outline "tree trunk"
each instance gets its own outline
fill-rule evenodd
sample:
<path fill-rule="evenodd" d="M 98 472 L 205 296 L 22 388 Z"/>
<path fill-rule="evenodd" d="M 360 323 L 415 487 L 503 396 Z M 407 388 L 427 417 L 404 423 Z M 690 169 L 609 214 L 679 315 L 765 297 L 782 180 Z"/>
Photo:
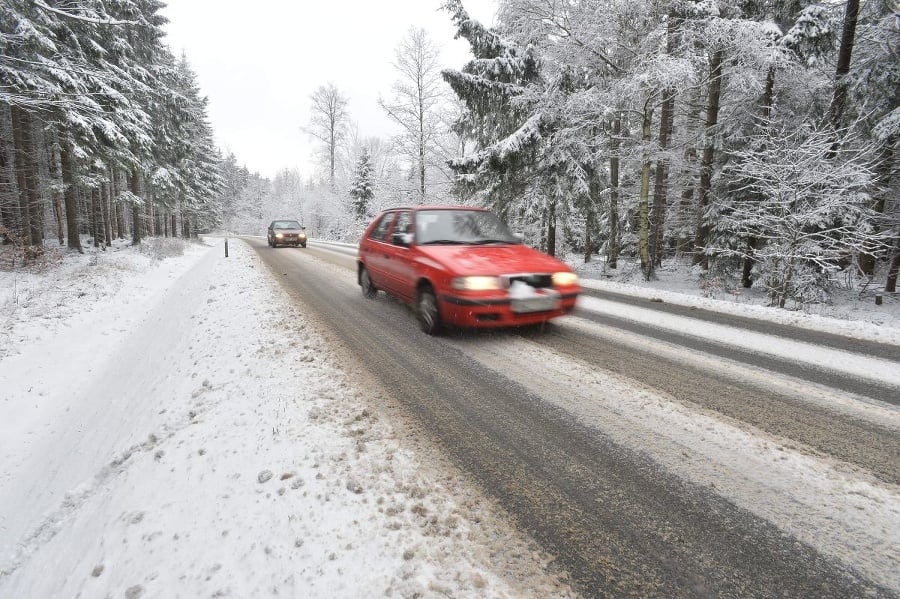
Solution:
<path fill-rule="evenodd" d="M 653 265 L 650 254 L 649 239 L 649 191 L 651 164 L 650 151 L 651 130 L 652 126 L 652 96 L 645 101 L 642 122 L 642 141 L 644 146 L 642 163 L 638 213 L 639 221 L 638 225 L 639 237 L 639 253 L 642 271 L 645 280 L 649 281 L 652 275 Z"/>
<path fill-rule="evenodd" d="M 22 120 L 22 111 L 16 106 L 11 106 L 11 117 L 14 149 L 13 154 L 13 160 L 16 183 L 16 190 L 18 217 L 18 226 L 15 232 L 16 236 L 22 239 L 25 245 L 31 245 L 29 228 L 30 216 L 30 207 L 28 202 L 26 188 L 24 158 L 25 152 L 22 131 L 23 127 Z"/>
<path fill-rule="evenodd" d="M 63 200 L 63 194 L 57 191 L 53 191 L 53 205 L 57 231 L 57 235 L 60 246 L 65 246 L 65 230 Z M 51 163 L 50 168 L 52 172 L 52 178 L 58 182 L 62 182 L 62 170 L 60 156 L 60 145 L 58 139 L 55 139 L 51 145 Z"/>
<path fill-rule="evenodd" d="M 709 267 L 709 258 L 705 251 L 709 234 L 709 226 L 705 214 L 708 208 L 715 148 L 716 128 L 720 104 L 722 67 L 724 56 L 724 50 L 716 50 L 711 57 L 710 66 L 710 76 L 705 133 L 705 139 L 700 171 L 700 183 L 698 191 L 698 217 L 694 246 L 694 265 L 698 264 L 706 271 Z"/>
<path fill-rule="evenodd" d="M 829 157 L 833 157 L 840 143 L 838 133 L 845 108 L 848 91 L 847 87 L 846 76 L 849 72 L 859 11 L 860 0 L 847 0 L 836 69 L 835 84 L 833 95 L 829 109 L 829 121 L 834 130 L 834 139 Z"/>
<path fill-rule="evenodd" d="M 666 154 L 673 127 L 675 90 L 667 90 L 664 94 L 660 117 L 660 129 L 658 141 L 660 156 L 657 160 L 654 185 L 654 193 L 652 213 L 650 217 L 652 225 L 650 244 L 650 257 L 653 265 L 661 265 L 664 251 L 664 237 L 667 206 L 668 201 L 667 197 L 669 166 L 669 161 Z"/>
<path fill-rule="evenodd" d="M 132 204 L 132 245 L 137 245 L 141 243 L 143 235 L 143 225 L 142 221 L 143 211 L 142 206 L 135 200 Z M 132 172 L 130 185 L 132 194 L 138 198 L 142 198 L 142 177 L 140 171 L 136 169 Z"/>
<path fill-rule="evenodd" d="M 13 133 L 15 148 L 15 159 L 22 225 L 22 236 L 28 245 L 33 246 L 41 245 L 43 241 L 40 199 L 34 161 L 34 147 L 32 133 L 32 117 L 28 112 L 14 105 L 12 111 Z"/>
<path fill-rule="evenodd" d="M 893 254 L 890 264 L 885 287 L 885 292 L 894 293 L 896 292 L 896 288 L 898 276 L 898 272 L 900 272 L 900 236 L 894 239 Z"/>
<path fill-rule="evenodd" d="M 142 189 L 144 193 L 142 197 L 144 198 L 143 213 L 144 235 L 149 237 L 155 234 L 154 227 L 154 217 L 153 219 L 154 208 L 150 192 L 142 177 Z"/>
<path fill-rule="evenodd" d="M 18 229 L 18 201 L 14 170 L 14 148 L 9 144 L 12 136 L 11 111 L 5 106 L 0 109 L 0 227 L 4 227 L 9 231 L 14 231 Z M 0 234 L 0 243 L 5 243 L 7 239 L 7 234 Z"/>
<path fill-rule="evenodd" d="M 548 207 L 547 230 L 547 253 L 551 256 L 556 256 L 556 201 L 555 199 L 550 202 Z"/>
<path fill-rule="evenodd" d="M 122 190 L 127 189 L 127 183 L 125 175 L 122 171 L 118 170 L 114 179 L 116 188 L 114 202 L 115 202 L 119 233 L 117 238 L 124 240 L 128 232 L 126 214 L 126 208 L 124 204 L 118 200 L 119 194 Z"/>
<path fill-rule="evenodd" d="M 684 149 L 682 165 L 680 176 L 683 182 L 683 186 L 675 219 L 677 224 L 678 232 L 675 249 L 680 256 L 692 252 L 696 223 L 696 208 L 694 204 L 696 181 L 698 172 L 697 165 L 698 153 L 693 141 L 689 141 Z M 699 129 L 701 106 L 700 107 L 702 93 L 699 86 L 695 86 L 691 97 L 686 100 L 688 109 L 685 126 L 687 130 Z M 695 136 L 691 134 L 688 139 L 693 140 Z"/>
<path fill-rule="evenodd" d="M 426 192 L 426 162 L 425 157 L 426 151 L 424 123 L 425 111 L 422 95 L 422 91 L 421 82 L 419 82 L 419 88 L 418 92 L 419 100 L 419 121 L 418 125 L 419 129 L 418 149 L 418 153 L 420 188 L 420 203 L 424 203 Z"/>
<path fill-rule="evenodd" d="M 90 234 L 93 240 L 94 247 L 99 247 L 98 231 L 99 223 L 98 212 L 99 214 L 99 189 L 95 187 L 92 187 L 89 192 L 90 196 L 89 205 L 89 220 Z"/>
<path fill-rule="evenodd" d="M 75 186 L 75 166 L 69 139 L 66 133 L 60 133 L 60 152 L 61 170 L 64 187 L 64 198 L 67 228 L 68 248 L 83 253 L 83 249 L 80 242 L 79 221 L 79 211 L 77 197 L 77 190 Z"/>
<path fill-rule="evenodd" d="M 113 200 L 112 168 L 108 168 L 106 173 L 107 181 L 104 187 L 105 194 L 104 211 L 105 235 L 107 244 L 110 245 L 115 237 L 113 232 L 114 226 L 113 219 L 114 215 Z"/>
<path fill-rule="evenodd" d="M 619 214 L 618 210 L 619 190 L 619 136 L 621 132 L 621 117 L 617 116 L 613 121 L 610 142 L 610 200 L 609 223 L 610 233 L 607 252 L 607 265 L 613 269 L 617 268 L 617 263 L 619 251 Z"/>
<path fill-rule="evenodd" d="M 756 262 L 755 257 L 760 248 L 760 240 L 754 236 L 749 236 L 747 240 L 747 252 L 744 258 L 742 270 L 742 276 L 741 280 L 743 288 L 751 288 L 753 283 L 752 276 L 752 270 Z M 776 73 L 776 68 L 774 64 L 768 68 L 765 88 L 761 103 L 762 109 L 763 122 L 768 123 L 774 103 L 774 89 Z"/>
<path fill-rule="evenodd" d="M 658 142 L 659 155 L 656 165 L 652 211 L 650 216 L 651 222 L 650 255 L 651 267 L 661 265 L 664 252 L 664 236 L 668 199 L 667 195 L 669 168 L 669 161 L 667 151 L 673 128 L 674 120 L 675 89 L 670 87 L 663 90 L 663 100 L 661 108 Z M 666 54 L 670 56 L 674 55 L 676 48 L 676 32 L 680 20 L 677 16 L 673 5 L 669 10 L 667 29 Z"/>
<path fill-rule="evenodd" d="M 879 217 L 884 214 L 888 195 L 891 191 L 890 183 L 894 168 L 894 154 L 892 145 L 890 141 L 884 141 L 877 169 L 878 176 L 876 197 L 873 206 L 873 210 Z M 860 269 L 866 276 L 871 277 L 875 274 L 876 258 L 874 251 L 860 254 L 858 261 Z M 877 217 L 872 224 L 873 228 L 872 235 L 877 235 L 881 228 Z"/>
<path fill-rule="evenodd" d="M 585 222 L 584 243 L 585 247 L 584 262 L 589 263 L 592 257 L 594 241 L 593 238 L 593 231 L 596 227 L 596 207 L 600 205 L 601 187 L 597 169 L 592 162 L 585 170 L 588 174 L 589 180 L 589 188 L 588 201 L 585 213 Z"/>

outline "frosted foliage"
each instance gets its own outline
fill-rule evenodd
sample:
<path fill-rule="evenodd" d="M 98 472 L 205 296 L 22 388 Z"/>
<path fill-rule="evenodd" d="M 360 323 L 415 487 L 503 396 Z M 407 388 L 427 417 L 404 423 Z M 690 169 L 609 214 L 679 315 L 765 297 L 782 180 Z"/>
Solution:
<path fill-rule="evenodd" d="M 883 240 L 874 231 L 870 197 L 867 192 L 872 181 L 871 153 L 848 143 L 835 156 L 830 157 L 831 136 L 829 132 L 803 126 L 791 129 L 785 127 L 766 131 L 752 139 L 751 149 L 735 152 L 723 175 L 742 183 L 731 203 L 714 205 L 713 212 L 718 220 L 719 246 L 706 249 L 727 256 L 751 257 L 756 261 L 760 284 L 765 286 L 773 303 L 784 307 L 787 300 L 801 302 L 822 301 L 841 263 L 861 253 L 876 251 Z M 734 238 L 755 240 L 755 247 L 734 243 Z"/>
<path fill-rule="evenodd" d="M 783 38 L 783 44 L 799 54 L 810 67 L 820 65 L 825 58 L 824 54 L 831 48 L 838 26 L 833 12 L 828 8 L 822 5 L 812 5 L 803 9 L 795 24 Z"/>

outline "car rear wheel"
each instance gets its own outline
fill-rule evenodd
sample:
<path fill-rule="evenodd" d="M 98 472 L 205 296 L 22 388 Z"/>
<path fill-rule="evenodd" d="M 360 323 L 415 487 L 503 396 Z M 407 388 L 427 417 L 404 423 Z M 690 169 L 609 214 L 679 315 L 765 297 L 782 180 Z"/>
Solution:
<path fill-rule="evenodd" d="M 421 328 L 426 334 L 433 335 L 438 333 L 441 328 L 441 324 L 439 310 L 436 297 L 431 287 L 423 287 L 419 292 L 417 302 L 417 312 L 418 318 Z"/>
<path fill-rule="evenodd" d="M 360 273 L 360 284 L 364 298 L 373 299 L 377 294 L 378 290 L 372 282 L 368 270 L 364 267 L 362 267 Z"/>

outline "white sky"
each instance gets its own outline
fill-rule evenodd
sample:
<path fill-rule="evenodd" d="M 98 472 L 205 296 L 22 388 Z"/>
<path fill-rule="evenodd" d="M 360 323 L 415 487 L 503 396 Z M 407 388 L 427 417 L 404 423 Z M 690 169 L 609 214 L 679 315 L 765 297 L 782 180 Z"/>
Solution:
<path fill-rule="evenodd" d="M 350 99 L 349 110 L 363 136 L 390 137 L 397 132 L 378 105 L 379 94 L 387 98 L 397 76 L 392 64 L 396 47 L 411 27 L 423 27 L 441 49 L 446 67 L 460 68 L 469 58 L 467 41 L 452 39 L 455 32 L 449 14 L 439 8 L 443 0 L 391 0 L 385 3 L 368 0 L 254 0 L 166 0 L 168 5 L 162 12 L 169 18 L 167 41 L 176 55 L 184 51 L 199 79 L 201 90 L 209 99 L 209 114 L 220 148 L 234 152 L 239 162 L 269 178 L 282 168 L 298 167 L 306 177 L 312 174 L 313 141 L 301 129 L 309 120 L 309 97 L 318 86 L 332 81 Z M 492 24 L 498 0 L 462 0 L 471 17 Z"/>

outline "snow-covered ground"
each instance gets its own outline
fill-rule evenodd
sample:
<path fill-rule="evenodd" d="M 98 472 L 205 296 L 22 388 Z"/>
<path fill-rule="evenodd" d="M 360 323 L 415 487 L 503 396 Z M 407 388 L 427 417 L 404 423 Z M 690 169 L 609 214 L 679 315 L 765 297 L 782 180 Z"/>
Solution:
<path fill-rule="evenodd" d="M 510 527 L 502 513 L 399 419 L 391 417 L 388 399 L 378 398 L 328 349 L 312 320 L 287 298 L 247 245 L 233 239 L 227 260 L 219 238 L 202 245 L 150 239 L 141 251 L 125 247 L 70 257 L 47 273 L 0 272 L 0 597 L 209 596 L 361 596 L 547 597 L 573 594 L 547 555 Z M 609 278 L 598 263 L 581 267 L 588 286 L 900 344 L 900 302 L 890 297 L 878 308 L 869 296 L 853 304 L 851 293 L 811 314 L 763 308 L 764 298 L 712 290 L 692 294 L 691 282 L 675 271 L 663 271 L 658 281 L 645 285 L 625 267 Z M 622 311 L 622 316 L 743 346 L 754 339 L 714 325 L 697 326 L 635 306 L 583 297 L 583 308 Z M 613 398 L 611 409 L 627 413 L 631 402 L 663 406 L 654 438 L 660 443 L 672 426 L 672 409 L 665 398 L 648 399 L 625 389 Z M 761 515 L 804 537 L 778 502 L 753 499 L 753 487 L 724 490 L 762 505 Z M 809 346 L 782 347 L 793 359 L 834 360 L 833 367 L 853 372 L 852 359 Z M 505 366 L 517 364 L 508 347 L 494 348 L 487 338 L 467 348 Z M 839 397 L 833 401 L 860 418 L 882 417 L 885 407 L 861 405 Z M 863 367 L 867 376 L 897 382 L 896 370 L 869 359 Z M 528 356 L 537 349 L 522 341 L 516 359 L 554 364 L 553 356 Z M 700 482 L 710 457 L 699 456 L 696 471 L 681 463 L 685 477 Z M 675 411 L 688 433 L 706 422 Z M 578 413 L 601 428 L 613 420 L 593 413 Z M 723 442 L 732 447 L 744 432 L 728 429 Z M 838 509 L 823 509 L 819 533 Z M 771 462 L 767 447 L 753 453 L 760 463 Z M 706 449 L 721 460 L 727 452 L 712 445 Z M 801 464 L 819 480 L 821 467 Z M 896 509 L 893 489 L 884 510 Z M 571 326 L 598 327 L 572 318 Z M 897 530 L 886 530 L 879 538 L 892 539 Z M 816 389 L 816 401 L 832 401 Z M 745 445 L 762 445 L 749 436 Z"/>
<path fill-rule="evenodd" d="M 327 597 L 389 596 L 522 597 L 570 596 L 571 591 L 545 554 L 509 526 L 498 508 L 478 495 L 462 476 L 374 404 L 330 352 L 300 309 L 290 303 L 248 247 L 234 240 L 225 259 L 220 238 L 209 245 L 188 245 L 183 256 L 158 257 L 177 252 L 180 242 L 150 240 L 142 253 L 122 247 L 69 259 L 45 275 L 0 272 L 0 597 L 117 597 L 281 596 Z"/>

